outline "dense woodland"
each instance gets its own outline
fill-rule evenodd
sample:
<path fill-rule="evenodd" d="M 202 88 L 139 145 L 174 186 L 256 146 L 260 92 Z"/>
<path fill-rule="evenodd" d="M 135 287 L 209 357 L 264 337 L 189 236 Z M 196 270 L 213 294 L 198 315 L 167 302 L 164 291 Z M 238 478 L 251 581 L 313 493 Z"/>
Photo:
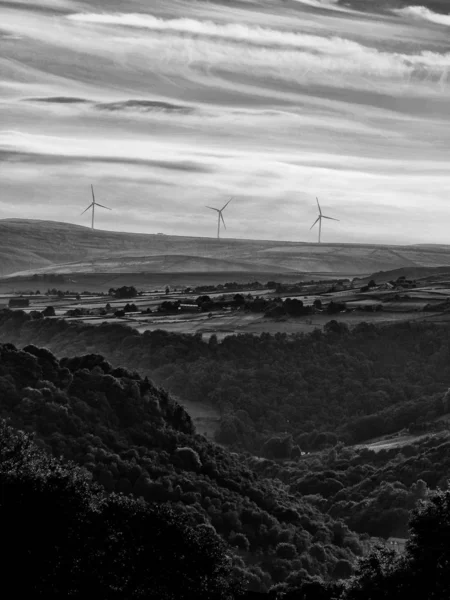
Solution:
<path fill-rule="evenodd" d="M 430 430 L 430 423 L 450 412 L 446 394 L 450 384 L 450 328 L 426 323 L 403 323 L 382 327 L 362 323 L 350 331 L 344 324 L 330 321 L 324 331 L 289 336 L 285 334 L 240 335 L 227 337 L 220 344 L 214 335 L 205 343 L 199 335 L 174 334 L 162 331 L 140 333 L 129 327 L 117 324 L 89 325 L 61 320 L 35 319 L 21 311 L 0 311 L 0 338 L 22 347 L 30 343 L 47 347 L 58 356 L 72 356 L 98 352 L 113 364 L 137 370 L 162 386 L 181 401 L 203 402 L 219 410 L 222 417 L 217 441 L 232 448 L 271 458 L 289 458 L 292 452 L 320 450 L 341 441 L 346 444 L 357 443 L 406 428 L 414 432 Z M 291 440 L 284 444 L 276 444 L 281 435 Z"/>
<path fill-rule="evenodd" d="M 0 424 L 0 510 L 7 553 L 4 563 L 3 585 L 27 598 L 95 597 L 101 599 L 174 598 L 224 599 L 248 598 L 251 591 L 268 592 L 271 599 L 321 600 L 410 599 L 415 593 L 428 600 L 448 597 L 450 586 L 447 566 L 450 559 L 450 492 L 430 493 L 425 482 L 419 480 L 408 489 L 399 482 L 385 488 L 385 496 L 399 490 L 410 497 L 412 511 L 411 536 L 404 557 L 381 548 L 357 561 L 363 554 L 364 542 L 341 521 L 326 511 L 327 491 L 295 490 L 316 472 L 319 478 L 331 473 L 350 482 L 362 468 L 374 469 L 364 479 L 409 473 L 404 457 L 400 461 L 343 448 L 292 461 L 279 462 L 231 453 L 196 434 L 188 414 L 164 392 L 135 372 L 113 367 L 98 354 L 57 360 L 49 351 L 29 345 L 21 351 L 8 343 L 0 346 L 1 419 Z M 416 455 L 409 465 L 410 480 L 416 463 L 434 460 L 443 463 L 450 442 L 431 439 L 412 449 Z M 17 579 L 17 564 L 28 574 Z M 303 470 L 302 483 L 292 481 Z"/>

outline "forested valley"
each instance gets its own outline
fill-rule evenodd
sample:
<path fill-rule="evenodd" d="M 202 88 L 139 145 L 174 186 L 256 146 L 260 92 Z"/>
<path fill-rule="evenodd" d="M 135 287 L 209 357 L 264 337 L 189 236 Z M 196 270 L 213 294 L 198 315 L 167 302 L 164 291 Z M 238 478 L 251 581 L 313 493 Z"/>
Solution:
<path fill-rule="evenodd" d="M 20 347 L 30 343 L 46 347 L 59 357 L 99 353 L 114 365 L 134 369 L 147 376 L 181 400 L 201 402 L 218 409 L 222 416 L 217 442 L 257 455 L 270 457 L 275 442 L 267 444 L 273 435 L 291 434 L 293 445 L 307 452 L 334 446 L 339 441 L 349 445 L 407 428 L 413 432 L 428 431 L 430 422 L 448 413 L 449 405 L 445 393 L 450 385 L 450 328 L 426 323 L 402 323 L 381 327 L 362 322 L 350 331 L 344 324 L 330 321 L 323 332 L 316 330 L 310 334 L 241 335 L 229 336 L 219 343 L 214 335 L 206 342 L 198 335 L 176 334 L 160 330 L 140 333 L 130 327 L 107 323 L 97 326 L 57 319 L 33 318 L 21 311 L 2 310 L 0 314 L 0 335 L 3 340 L 15 343 Z M 290 447 L 288 443 L 282 452 L 274 458 L 289 458 Z"/>
<path fill-rule="evenodd" d="M 13 517 L 21 542 L 11 540 L 10 562 L 31 565 L 34 559 L 47 578 L 20 582 L 29 597 L 44 597 L 53 577 L 67 582 L 53 596 L 82 597 L 91 588 L 98 598 L 234 598 L 242 596 L 241 588 L 278 597 L 312 599 L 409 597 L 432 571 L 433 582 L 423 591 L 422 598 L 444 598 L 447 584 L 438 566 L 448 560 L 449 525 L 448 500 L 447 484 L 450 443 L 445 429 L 397 449 L 374 451 L 351 444 L 406 427 L 411 431 L 429 431 L 433 423 L 448 412 L 450 330 L 421 324 L 375 328 L 363 324 L 351 331 L 331 323 L 325 332 L 302 336 L 240 336 L 204 342 L 198 337 L 157 332 L 140 334 L 121 326 L 89 326 L 48 319 L 34 319 L 19 311 L 2 311 L 0 321 L 0 338 L 4 343 L 0 348 L 2 518 L 6 526 Z M 217 444 L 196 433 L 191 419 L 175 397 L 200 400 L 217 406 L 223 416 Z M 407 554 L 398 558 L 383 549 L 371 554 L 371 536 L 408 536 L 411 531 Z M 179 541 L 164 552 L 161 548 L 168 531 Z M 99 565 L 101 576 L 93 582 L 88 565 Z M 178 589 L 169 572 L 177 572 L 186 585 Z M 62 541 L 67 534 L 78 541 L 70 550 Z M 68 563 L 78 565 L 68 578 Z"/>

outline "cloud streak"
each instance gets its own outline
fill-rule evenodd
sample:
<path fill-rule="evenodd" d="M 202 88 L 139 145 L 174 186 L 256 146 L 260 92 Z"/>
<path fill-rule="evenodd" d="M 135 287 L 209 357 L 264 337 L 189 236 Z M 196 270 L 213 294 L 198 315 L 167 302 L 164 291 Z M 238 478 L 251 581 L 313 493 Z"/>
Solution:
<path fill-rule="evenodd" d="M 129 111 L 127 110 L 145 112 L 170 113 L 174 112 L 180 114 L 189 114 L 194 111 L 191 107 L 165 102 L 145 100 L 126 100 L 124 101 L 96 104 L 95 107 L 100 110 L 113 111 Z"/>
<path fill-rule="evenodd" d="M 187 160 L 173 161 L 169 160 L 165 161 L 150 159 L 129 158 L 125 156 L 121 157 L 81 155 L 71 155 L 67 156 L 41 153 L 37 152 L 16 151 L 0 150 L 0 161 L 5 162 L 26 162 L 36 164 L 47 164 L 45 165 L 60 164 L 86 163 L 88 162 L 94 164 L 99 163 L 110 164 L 143 166 L 152 168 L 195 173 L 210 173 L 214 171 L 213 167 L 208 167 L 202 163 Z"/>
<path fill-rule="evenodd" d="M 446 15 L 434 12 L 431 10 L 423 6 L 410 6 L 402 9 L 398 9 L 394 11 L 395 13 L 406 16 L 410 16 L 418 19 L 422 19 L 430 22 L 450 27 L 450 14 Z"/>
<path fill-rule="evenodd" d="M 32 98 L 27 98 L 23 101 L 33 102 L 53 104 L 78 104 L 89 103 L 89 101 L 85 99 L 73 97 L 63 96 L 58 97 L 54 97 Z"/>
<path fill-rule="evenodd" d="M 224 80 L 223 75 L 231 76 L 234 84 L 236 77 L 247 76 L 256 93 L 257 87 L 263 85 L 266 92 L 279 81 L 300 86 L 318 84 L 333 88 L 361 89 L 400 95 L 424 95 L 445 89 L 450 61 L 450 52 L 439 52 L 428 50 L 412 53 L 386 51 L 338 36 L 306 34 L 236 23 L 220 24 L 205 20 L 183 19 L 164 19 L 150 15 L 130 14 L 72 14 L 65 20 L 74 26 L 65 26 L 62 20 L 57 29 L 46 31 L 37 20 L 33 23 L 13 15 L 2 21 L 2 25 L 13 33 L 55 45 L 70 51 L 101 56 L 107 61 L 113 59 L 115 69 L 119 68 L 128 80 L 133 72 L 151 71 L 154 78 L 164 78 L 173 86 L 174 78 L 182 77 L 198 86 L 230 88 L 232 83 Z M 104 78 L 114 78 L 112 66 L 104 71 Z M 281 93 L 272 89 L 272 96 Z"/>
<path fill-rule="evenodd" d="M 342 12 L 351 12 L 350 10 L 338 4 L 339 0 L 294 0 L 304 5 L 326 10 L 330 10 Z"/>
<path fill-rule="evenodd" d="M 157 38 L 153 41 L 155 48 L 163 48 L 163 55 L 167 62 L 176 62 L 178 57 L 187 57 L 182 61 L 188 68 L 205 59 L 212 60 L 216 67 L 229 70 L 239 67 L 260 77 L 269 75 L 274 78 L 307 83 L 320 80 L 327 85 L 334 86 L 345 77 L 348 86 L 367 88 L 372 78 L 377 79 L 377 85 L 414 80 L 419 83 L 429 78 L 439 82 L 450 66 L 450 52 L 442 53 L 427 51 L 416 53 L 387 52 L 347 39 L 335 36 L 313 35 L 233 23 L 225 24 L 189 19 L 163 19 L 148 15 L 119 13 L 115 14 L 71 14 L 68 19 L 86 24 L 114 26 L 127 29 L 149 30 L 156 34 L 170 37 Z M 249 49 L 243 54 L 239 46 L 244 46 Z M 235 45 L 231 50 L 229 44 Z"/>

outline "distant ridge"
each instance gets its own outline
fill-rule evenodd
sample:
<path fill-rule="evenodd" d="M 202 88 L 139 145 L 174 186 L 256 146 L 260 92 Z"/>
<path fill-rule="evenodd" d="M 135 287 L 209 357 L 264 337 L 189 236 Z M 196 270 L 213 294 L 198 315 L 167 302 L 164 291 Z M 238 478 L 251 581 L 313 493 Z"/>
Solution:
<path fill-rule="evenodd" d="M 401 277 L 405 277 L 406 279 L 425 280 L 428 278 L 439 279 L 446 279 L 450 280 L 450 265 L 446 266 L 438 267 L 404 267 L 388 271 L 384 271 L 376 272 L 365 278 L 361 278 L 361 284 L 367 283 L 371 280 L 375 280 L 377 284 L 395 280 Z"/>
<path fill-rule="evenodd" d="M 223 239 L 93 230 L 83 226 L 60 222 L 20 219 L 0 219 L 0 276 L 38 273 L 149 272 L 223 272 L 260 273 L 264 272 L 285 273 L 346 273 L 355 276 L 403 268 L 450 266 L 450 246 L 436 245 L 415 245 L 405 246 L 362 244 L 337 244 L 235 239 Z"/>

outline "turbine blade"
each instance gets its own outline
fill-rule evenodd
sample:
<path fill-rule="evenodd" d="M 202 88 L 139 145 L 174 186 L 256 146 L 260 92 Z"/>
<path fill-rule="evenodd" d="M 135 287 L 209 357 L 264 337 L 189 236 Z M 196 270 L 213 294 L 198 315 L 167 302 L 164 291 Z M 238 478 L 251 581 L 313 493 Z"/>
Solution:
<path fill-rule="evenodd" d="M 95 205 L 95 198 L 93 186 L 91 183 L 91 188 L 92 194 L 93 202 Z"/>
<path fill-rule="evenodd" d="M 219 209 L 218 209 L 208 206 L 205 207 L 208 208 L 217 212 L 220 212 Z"/>
<path fill-rule="evenodd" d="M 224 206 L 221 210 L 223 211 L 228 205 L 231 201 L 233 198 L 230 198 L 230 199 Z"/>
<path fill-rule="evenodd" d="M 315 226 L 318 221 L 320 221 L 320 217 L 321 219 L 320 215 L 313 224 L 310 229 L 310 230 Z"/>
<path fill-rule="evenodd" d="M 92 203 L 81 213 L 80 217 L 82 215 L 93 206 L 93 203 Z"/>
<path fill-rule="evenodd" d="M 109 210 L 113 210 L 110 208 L 105 206 L 98 203 L 95 203 L 97 207 L 98 206 Z"/>
<path fill-rule="evenodd" d="M 325 218 L 331 220 L 339 221 L 339 219 L 329 217 L 322 215 L 322 218 Z"/>
<path fill-rule="evenodd" d="M 224 219 L 221 210 L 220 212 L 220 216 L 223 223 L 223 225 L 225 228 L 226 230 L 226 227 Z"/>
<path fill-rule="evenodd" d="M 319 202 L 317 196 L 316 199 L 320 215 L 322 215 L 322 214 Z"/>

